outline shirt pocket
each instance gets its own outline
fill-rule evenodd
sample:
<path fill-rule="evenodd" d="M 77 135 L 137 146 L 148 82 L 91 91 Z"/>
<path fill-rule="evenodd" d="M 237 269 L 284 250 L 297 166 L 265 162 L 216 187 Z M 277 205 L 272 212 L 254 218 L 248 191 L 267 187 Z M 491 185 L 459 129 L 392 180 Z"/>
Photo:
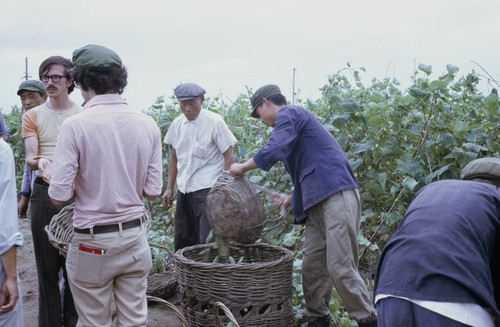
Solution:
<path fill-rule="evenodd" d="M 299 183 L 302 183 L 306 177 L 314 172 L 316 167 L 314 166 L 316 165 L 312 164 L 310 165 L 309 165 L 303 169 L 299 176 L 299 180 L 298 178 Z"/>
<path fill-rule="evenodd" d="M 67 273 L 76 281 L 93 285 L 102 285 L 102 272 L 104 267 L 109 259 L 107 254 L 102 255 L 85 252 L 78 250 L 72 243 L 68 251 L 67 262 Z"/>
<path fill-rule="evenodd" d="M 209 156 L 211 152 L 214 145 L 210 142 L 202 142 L 196 141 L 196 142 L 194 146 L 193 155 L 200 159 L 207 159 Z"/>

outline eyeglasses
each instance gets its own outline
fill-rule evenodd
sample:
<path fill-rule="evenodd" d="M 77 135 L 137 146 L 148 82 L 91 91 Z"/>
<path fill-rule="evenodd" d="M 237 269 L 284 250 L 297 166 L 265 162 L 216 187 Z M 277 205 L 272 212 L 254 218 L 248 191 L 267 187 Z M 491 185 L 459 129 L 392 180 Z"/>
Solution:
<path fill-rule="evenodd" d="M 78 89 L 80 89 L 81 85 L 79 82 L 73 81 L 74 86 Z"/>
<path fill-rule="evenodd" d="M 55 83 L 56 83 L 60 82 L 62 78 L 66 78 L 65 76 L 59 75 L 42 75 L 41 74 L 40 79 L 43 83 L 48 83 L 50 79 Z"/>

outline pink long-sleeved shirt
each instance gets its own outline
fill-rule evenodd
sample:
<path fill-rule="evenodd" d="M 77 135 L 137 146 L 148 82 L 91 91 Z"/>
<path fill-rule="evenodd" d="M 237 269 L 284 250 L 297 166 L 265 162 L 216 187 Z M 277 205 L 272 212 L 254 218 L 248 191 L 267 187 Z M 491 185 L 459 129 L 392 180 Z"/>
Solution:
<path fill-rule="evenodd" d="M 143 195 L 160 195 L 162 187 L 162 168 L 161 135 L 159 128 L 152 118 L 130 108 L 120 95 L 97 95 L 86 103 L 83 112 L 67 119 L 61 128 L 53 159 L 51 183 L 49 190 L 50 197 L 59 201 L 66 201 L 75 196 L 75 204 L 73 226 L 79 228 L 87 228 L 98 225 L 122 222 L 134 219 L 142 215 L 144 208 Z"/>

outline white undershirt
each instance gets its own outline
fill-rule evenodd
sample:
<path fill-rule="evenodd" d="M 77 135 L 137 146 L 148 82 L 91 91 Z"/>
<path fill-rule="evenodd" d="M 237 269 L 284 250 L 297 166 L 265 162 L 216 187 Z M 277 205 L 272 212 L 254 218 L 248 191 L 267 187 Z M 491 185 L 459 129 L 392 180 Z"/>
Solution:
<path fill-rule="evenodd" d="M 437 302 L 435 301 L 426 301 L 411 299 L 404 297 L 385 294 L 378 294 L 375 298 L 375 303 L 382 299 L 390 297 L 397 298 L 409 301 L 428 310 L 429 310 L 447 317 L 451 319 L 467 325 L 477 327 L 495 327 L 493 315 L 484 308 L 476 304 L 470 303 Z"/>

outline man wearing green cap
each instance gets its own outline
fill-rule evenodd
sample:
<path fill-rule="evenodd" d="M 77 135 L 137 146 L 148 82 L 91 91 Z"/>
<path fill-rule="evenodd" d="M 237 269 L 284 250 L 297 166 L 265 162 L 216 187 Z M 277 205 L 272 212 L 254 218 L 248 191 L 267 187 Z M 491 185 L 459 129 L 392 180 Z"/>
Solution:
<path fill-rule="evenodd" d="M 17 92 L 17 94 L 20 98 L 23 111 L 27 111 L 42 104 L 46 102 L 47 98 L 47 95 L 44 84 L 39 80 L 26 80 L 21 83 Z"/>
<path fill-rule="evenodd" d="M 444 180 L 433 182 L 420 189 L 414 197 L 397 229 L 385 246 L 379 260 L 374 292 L 380 326 L 474 326 L 489 327 L 500 327 L 500 158 L 487 157 L 471 161 L 461 171 L 461 180 Z"/>
<path fill-rule="evenodd" d="M 61 208 L 57 207 L 52 204 L 48 195 L 48 191 L 52 169 L 52 159 L 60 128 L 64 120 L 81 112 L 82 108 L 71 100 L 69 94 L 74 90 L 74 85 L 68 71 L 73 67 L 72 61 L 61 56 L 51 56 L 43 61 L 39 67 L 39 78 L 43 82 L 48 98 L 46 102 L 25 112 L 22 117 L 22 134 L 26 151 L 26 162 L 35 172 L 36 176 L 34 180 L 30 202 L 30 219 L 38 278 L 39 294 L 39 327 L 45 326 L 49 327 L 76 326 L 77 316 L 68 282 L 66 277 L 65 258 L 60 253 L 50 242 L 44 227 L 50 223 L 53 216 L 60 212 Z M 61 296 L 59 282 L 61 269 L 64 276 L 65 283 L 63 296 Z"/>
<path fill-rule="evenodd" d="M 121 95 L 127 84 L 127 71 L 118 55 L 113 51 L 102 46 L 91 44 L 73 51 L 73 62 L 75 67 L 71 72 L 71 76 L 85 101 L 83 112 L 66 120 L 61 127 L 60 135 L 54 154 L 53 172 L 49 194 L 55 204 L 61 204 L 74 197 L 73 237 L 67 253 L 67 270 L 79 317 L 79 326 L 112 326 L 112 297 L 116 306 L 116 326 L 145 326 L 147 318 L 146 282 L 148 274 L 153 264 L 146 234 L 150 221 L 144 206 L 144 198 L 153 199 L 160 195 L 162 187 L 162 155 L 161 134 L 158 126 L 152 118 L 129 107 Z"/>
<path fill-rule="evenodd" d="M 47 96 L 43 82 L 36 80 L 26 80 L 21 83 L 16 94 L 20 97 L 23 113 L 46 102 Z M 18 205 L 18 218 L 27 218 L 27 211 L 32 189 L 32 184 L 34 180 L 34 171 L 25 163 L 22 183 Z"/>
<path fill-rule="evenodd" d="M 375 311 L 366 286 L 358 271 L 358 247 L 357 238 L 360 226 L 360 198 L 357 184 L 346 156 L 344 152 L 336 140 L 309 111 L 302 107 L 288 105 L 278 86 L 274 85 L 265 85 L 257 90 L 251 98 L 252 111 L 251 116 L 260 119 L 266 125 L 274 128 L 269 142 L 252 157 L 244 163 L 236 163 L 231 166 L 230 173 L 237 177 L 252 169 L 259 168 L 267 171 L 278 161 L 283 161 L 291 177 L 294 188 L 292 197 L 282 193 L 274 195 L 274 204 L 279 207 L 291 205 L 297 223 L 305 224 L 304 241 L 304 251 L 302 275 L 305 303 L 304 315 L 310 327 L 329 327 L 330 303 L 334 286 L 343 301 L 345 308 L 361 327 L 377 326 Z"/>

